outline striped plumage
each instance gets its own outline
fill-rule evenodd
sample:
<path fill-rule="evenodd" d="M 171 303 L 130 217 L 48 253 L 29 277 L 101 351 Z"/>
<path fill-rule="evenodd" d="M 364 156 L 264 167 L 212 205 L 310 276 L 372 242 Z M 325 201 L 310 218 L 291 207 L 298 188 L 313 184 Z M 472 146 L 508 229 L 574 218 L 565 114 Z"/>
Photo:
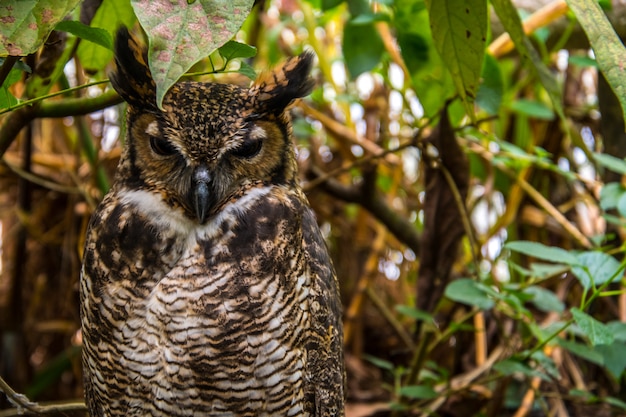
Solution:
<path fill-rule="evenodd" d="M 308 75 L 313 57 L 307 53 L 288 61 L 283 67 L 260 77 L 250 89 L 221 84 L 177 83 L 165 97 L 163 112 L 156 107 L 153 84 L 145 63 L 145 55 L 125 29 L 121 30 L 116 41 L 116 73 L 111 77 L 115 88 L 129 104 L 127 119 L 128 134 L 114 184 L 92 218 L 86 242 L 80 288 L 86 401 L 92 416 L 343 416 L 344 380 L 340 310 L 337 281 L 313 213 L 298 185 L 289 118 L 285 108 L 296 98 L 308 94 L 312 86 Z"/>

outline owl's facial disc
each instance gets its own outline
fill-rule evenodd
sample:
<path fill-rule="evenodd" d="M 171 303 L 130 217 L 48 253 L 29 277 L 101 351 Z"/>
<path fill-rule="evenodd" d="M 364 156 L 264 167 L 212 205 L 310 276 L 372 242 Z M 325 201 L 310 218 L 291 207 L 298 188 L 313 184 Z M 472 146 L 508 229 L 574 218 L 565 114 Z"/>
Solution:
<path fill-rule="evenodd" d="M 211 209 L 216 202 L 215 193 L 212 188 L 212 178 L 207 167 L 200 165 L 194 170 L 193 177 L 191 195 L 191 199 L 193 203 L 191 206 L 194 207 L 196 218 L 200 224 L 203 224 L 206 220 Z"/>

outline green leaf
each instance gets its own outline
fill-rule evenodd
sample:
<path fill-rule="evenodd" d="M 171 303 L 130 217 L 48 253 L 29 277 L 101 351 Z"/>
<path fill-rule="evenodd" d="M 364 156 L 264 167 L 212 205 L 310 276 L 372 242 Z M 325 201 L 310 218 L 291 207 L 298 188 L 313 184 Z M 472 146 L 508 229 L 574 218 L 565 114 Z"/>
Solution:
<path fill-rule="evenodd" d="M 394 20 L 393 25 L 398 31 L 397 37 L 403 58 L 411 75 L 411 82 L 427 117 L 433 117 L 439 113 L 448 99 L 455 95 L 455 87 L 450 73 L 445 67 L 432 42 L 432 36 L 429 25 L 429 17 L 423 1 L 417 0 L 395 0 L 393 4 L 394 10 Z"/>
<path fill-rule="evenodd" d="M 437 398 L 438 394 L 432 387 L 424 385 L 411 385 L 409 386 L 403 386 L 400 388 L 399 393 L 401 396 L 413 399 L 430 399 Z"/>
<path fill-rule="evenodd" d="M 369 24 L 381 21 L 390 21 L 389 15 L 382 13 L 364 13 L 366 14 L 361 14 L 350 20 L 350 23 L 354 25 Z"/>
<path fill-rule="evenodd" d="M 574 319 L 581 330 L 588 338 L 592 345 L 608 345 L 613 343 L 614 339 L 614 335 L 607 326 L 584 312 L 577 308 L 571 308 L 571 312 Z"/>
<path fill-rule="evenodd" d="M 570 267 L 565 265 L 553 264 L 547 264 L 534 262 L 530 265 L 531 275 L 535 278 L 542 280 L 559 275 L 561 275 L 569 271 Z"/>
<path fill-rule="evenodd" d="M 578 260 L 576 256 L 565 250 L 560 248 L 547 246 L 537 242 L 525 241 L 516 241 L 512 242 L 505 243 L 505 248 L 517 252 L 543 260 L 570 265 L 574 265 L 578 263 Z"/>
<path fill-rule="evenodd" d="M 603 358 L 605 368 L 617 379 L 619 379 L 626 368 L 626 355 L 624 355 L 625 345 L 623 341 L 617 341 L 610 344 L 602 344 L 595 346 L 595 350 L 601 354 Z"/>
<path fill-rule="evenodd" d="M 477 307 L 484 310 L 490 309 L 494 306 L 494 302 L 474 280 L 468 279 L 460 279 L 450 282 L 445 290 L 445 295 L 452 300 L 468 305 Z"/>
<path fill-rule="evenodd" d="M 0 55 L 24 56 L 37 51 L 57 24 L 69 14 L 79 2 L 79 0 L 31 0 L 27 1 L 0 1 L 0 38 L 3 42 L 0 46 Z"/>
<path fill-rule="evenodd" d="M 177 80 L 196 63 L 223 45 L 236 34 L 252 8 L 254 0 L 198 0 L 191 4 L 184 0 L 130 0 L 133 8 L 149 39 L 149 66 L 156 85 L 157 106 L 161 107 L 164 95 Z"/>
<path fill-rule="evenodd" d="M 88 26 L 78 21 L 69 21 L 65 20 L 58 23 L 55 28 L 56 30 L 68 32 L 82 39 L 111 50 L 113 49 L 113 41 L 110 33 L 104 29 Z"/>
<path fill-rule="evenodd" d="M 604 365 L 604 359 L 601 354 L 590 347 L 586 345 L 576 342 L 567 340 L 560 338 L 556 338 L 555 340 L 559 346 L 567 350 L 575 355 L 580 357 L 588 361 L 596 364 L 601 366 Z"/>
<path fill-rule="evenodd" d="M 572 272 L 578 279 L 585 288 L 590 288 L 592 284 L 598 286 L 615 279 L 620 276 L 623 268 L 617 260 L 611 256 L 605 253 L 597 251 L 589 251 L 580 253 L 576 255 L 578 265 L 572 267 Z"/>
<path fill-rule="evenodd" d="M 245 62 L 241 62 L 240 65 L 239 69 L 236 71 L 242 74 L 252 80 L 256 79 L 257 75 L 256 72 L 253 67 L 248 64 Z"/>
<path fill-rule="evenodd" d="M 514 43 L 516 48 L 522 57 L 528 64 L 528 66 L 544 87 L 549 96 L 555 111 L 561 119 L 565 119 L 562 104 L 562 98 L 561 89 L 555 77 L 543 62 L 540 56 L 528 38 L 524 33 L 519 15 L 517 11 L 510 0 L 492 0 L 491 2 L 500 20 Z"/>
<path fill-rule="evenodd" d="M 612 183 L 604 184 L 600 192 L 600 207 L 604 210 L 609 210 L 617 207 L 618 202 L 622 195 L 626 194 L 626 189 L 620 183 L 614 182 Z"/>
<path fill-rule="evenodd" d="M 549 107 L 542 103 L 537 101 L 525 99 L 519 99 L 510 104 L 510 109 L 521 114 L 534 118 L 544 120 L 550 120 L 554 119 L 554 112 Z"/>
<path fill-rule="evenodd" d="M 551 377 L 557 380 L 561 377 L 559 369 L 553 359 L 545 354 L 543 351 L 537 351 L 532 354 L 531 357 L 543 371 Z"/>
<path fill-rule="evenodd" d="M 132 27 L 136 21 L 136 17 L 132 8 L 128 0 L 103 0 L 96 12 L 90 24 L 90 28 L 97 28 L 108 32 L 110 36 L 114 34 L 120 26 Z M 87 71 L 96 72 L 104 69 L 113 57 L 113 49 L 98 45 L 82 42 L 78 45 L 77 54 L 82 65 Z"/>
<path fill-rule="evenodd" d="M 583 401 L 589 403 L 594 403 L 598 401 L 598 397 L 594 395 L 590 392 L 586 390 L 582 389 L 571 389 L 568 393 L 569 396 L 573 397 L 577 397 L 578 401 Z"/>
<path fill-rule="evenodd" d="M 626 323 L 619 321 L 613 321 L 606 323 L 606 324 L 609 329 L 613 334 L 616 341 L 626 342 Z"/>
<path fill-rule="evenodd" d="M 392 371 L 396 368 L 394 366 L 391 362 L 369 355 L 363 355 L 364 359 L 368 361 L 378 367 L 387 370 Z"/>
<path fill-rule="evenodd" d="M 412 73 L 418 72 L 425 63 L 428 62 L 429 56 L 429 45 L 427 40 L 420 34 L 400 32 L 397 37 L 401 50 L 402 55 L 409 71 Z"/>
<path fill-rule="evenodd" d="M 625 193 L 620 196 L 620 197 L 617 202 L 617 207 L 616 207 L 618 212 L 622 217 L 626 217 L 626 193 Z"/>
<path fill-rule="evenodd" d="M 497 114 L 500 108 L 504 91 L 504 84 L 502 75 L 499 64 L 493 56 L 486 53 L 481 74 L 482 82 L 477 90 L 476 101 L 479 106 L 489 114 Z"/>
<path fill-rule="evenodd" d="M 533 296 L 531 302 L 540 310 L 544 312 L 562 312 L 565 307 L 563 303 L 553 292 L 546 289 L 542 287 L 536 286 L 532 286 L 525 289 L 524 292 L 525 293 Z"/>
<path fill-rule="evenodd" d="M 602 166 L 610 170 L 623 175 L 626 175 L 626 161 L 623 159 L 615 157 L 611 155 L 599 153 L 594 153 L 594 158 L 597 163 Z"/>
<path fill-rule="evenodd" d="M 321 5 L 322 11 L 326 11 L 335 7 L 344 2 L 344 0 L 321 0 Z"/>
<path fill-rule="evenodd" d="M 18 103 L 18 99 L 9 91 L 9 87 L 10 87 L 18 81 L 20 80 L 23 71 L 18 68 L 18 65 L 14 65 L 13 67 L 5 79 L 0 89 L 0 109 L 5 109 L 10 107 Z M 4 62 L 4 58 L 0 58 L 0 66 Z"/>
<path fill-rule="evenodd" d="M 610 397 L 607 397 L 603 398 L 603 401 L 612 406 L 623 410 L 626 410 L 626 402 L 623 401 L 617 398 L 608 396 Z"/>
<path fill-rule="evenodd" d="M 569 55 L 568 60 L 568 64 L 575 66 L 586 68 L 587 67 L 598 68 L 597 60 L 588 56 L 573 55 Z"/>
<path fill-rule="evenodd" d="M 486 40 L 488 19 L 487 4 L 486 0 L 425 0 L 429 14 L 433 40 L 435 46 L 447 68 L 451 73 L 456 88 L 465 106 L 466 112 L 470 117 L 474 117 L 473 103 L 477 92 L 480 78 Z"/>
<path fill-rule="evenodd" d="M 621 105 L 624 119 L 626 117 L 626 85 L 623 80 L 626 74 L 624 64 L 626 60 L 626 51 L 621 41 L 597 1 L 579 0 L 567 0 L 567 3 L 576 16 L 583 29 L 586 33 L 594 52 L 597 63 L 605 78 L 613 90 Z"/>
<path fill-rule="evenodd" d="M 502 374 L 507 376 L 517 374 L 515 373 L 520 373 L 529 377 L 538 377 L 544 380 L 549 380 L 549 378 L 543 373 L 531 368 L 526 364 L 515 359 L 509 358 L 510 359 L 505 359 L 499 362 L 494 365 L 494 369 Z"/>
<path fill-rule="evenodd" d="M 396 305 L 395 310 L 404 315 L 412 318 L 419 321 L 429 322 L 433 322 L 433 316 L 426 312 L 409 306 L 403 305 Z"/>
<path fill-rule="evenodd" d="M 351 17 L 356 17 L 363 14 L 371 14 L 372 9 L 369 0 L 346 0 Z"/>
<path fill-rule="evenodd" d="M 247 58 L 254 57 L 257 52 L 257 48 L 246 44 L 241 43 L 236 41 L 230 40 L 225 44 L 218 49 L 219 53 L 225 60 L 229 61 L 233 59 L 240 58 Z"/>
<path fill-rule="evenodd" d="M 3 86 L 1 87 L 0 88 L 0 109 L 7 109 L 17 104 L 18 102 L 17 98 L 9 91 L 7 87 Z"/>
<path fill-rule="evenodd" d="M 353 24 L 348 22 L 345 27 L 343 37 L 343 46 L 344 56 L 350 76 L 354 79 L 363 73 L 371 70 L 381 62 L 382 55 L 384 51 L 384 45 L 373 23 L 367 24 Z"/>

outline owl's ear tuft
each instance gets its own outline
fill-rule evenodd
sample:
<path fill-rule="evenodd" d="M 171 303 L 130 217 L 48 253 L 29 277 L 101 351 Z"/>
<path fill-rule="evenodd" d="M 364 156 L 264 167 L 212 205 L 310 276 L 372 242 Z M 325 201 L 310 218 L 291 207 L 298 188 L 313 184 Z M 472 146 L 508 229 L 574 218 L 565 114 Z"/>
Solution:
<path fill-rule="evenodd" d="M 310 77 L 310 73 L 315 57 L 314 53 L 310 51 L 306 51 L 300 55 L 289 59 L 281 66 L 273 70 L 261 74 L 255 82 L 250 91 L 255 97 L 259 106 L 266 112 L 279 113 L 283 112 L 288 105 L 292 103 L 295 99 L 303 97 L 309 94 L 313 89 L 315 85 L 315 81 Z"/>
<path fill-rule="evenodd" d="M 131 105 L 156 106 L 156 88 L 147 63 L 147 52 L 145 48 L 139 45 L 136 39 L 131 35 L 126 27 L 122 26 L 118 30 L 116 35 L 114 52 L 116 68 L 110 75 L 111 84 L 121 97 Z"/>

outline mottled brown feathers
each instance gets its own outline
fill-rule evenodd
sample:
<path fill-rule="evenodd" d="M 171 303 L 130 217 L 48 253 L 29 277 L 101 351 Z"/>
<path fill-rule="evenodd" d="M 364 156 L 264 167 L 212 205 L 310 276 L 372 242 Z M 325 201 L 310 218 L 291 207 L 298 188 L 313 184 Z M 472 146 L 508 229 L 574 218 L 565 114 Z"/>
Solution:
<path fill-rule="evenodd" d="M 162 111 L 155 106 L 153 81 L 149 73 L 143 48 L 122 28 L 116 41 L 116 69 L 111 77 L 113 86 L 128 103 L 126 138 L 114 184 L 92 216 L 86 238 L 80 287 L 85 395 L 90 417 L 287 416 L 331 417 L 344 415 L 344 376 L 341 307 L 337 279 L 315 217 L 297 181 L 288 104 L 309 93 L 313 85 L 309 75 L 314 57 L 309 52 L 289 60 L 280 68 L 263 74 L 250 88 L 215 83 L 181 82 L 173 86 L 164 98 Z"/>
<path fill-rule="evenodd" d="M 126 102 L 137 105 L 156 107 L 156 88 L 147 65 L 147 51 L 137 43 L 136 39 L 131 36 L 126 27 L 122 27 L 118 30 L 115 42 L 115 59 L 116 67 L 115 71 L 110 74 L 110 79 L 114 88 L 122 97 Z"/>
<path fill-rule="evenodd" d="M 282 112 L 293 100 L 309 95 L 315 84 L 314 80 L 309 76 L 315 56 L 312 52 L 308 51 L 298 56 L 290 59 L 280 67 L 271 71 L 267 71 L 261 74 L 255 82 L 251 90 L 251 95 L 255 96 L 261 106 L 269 112 L 275 111 Z"/>

